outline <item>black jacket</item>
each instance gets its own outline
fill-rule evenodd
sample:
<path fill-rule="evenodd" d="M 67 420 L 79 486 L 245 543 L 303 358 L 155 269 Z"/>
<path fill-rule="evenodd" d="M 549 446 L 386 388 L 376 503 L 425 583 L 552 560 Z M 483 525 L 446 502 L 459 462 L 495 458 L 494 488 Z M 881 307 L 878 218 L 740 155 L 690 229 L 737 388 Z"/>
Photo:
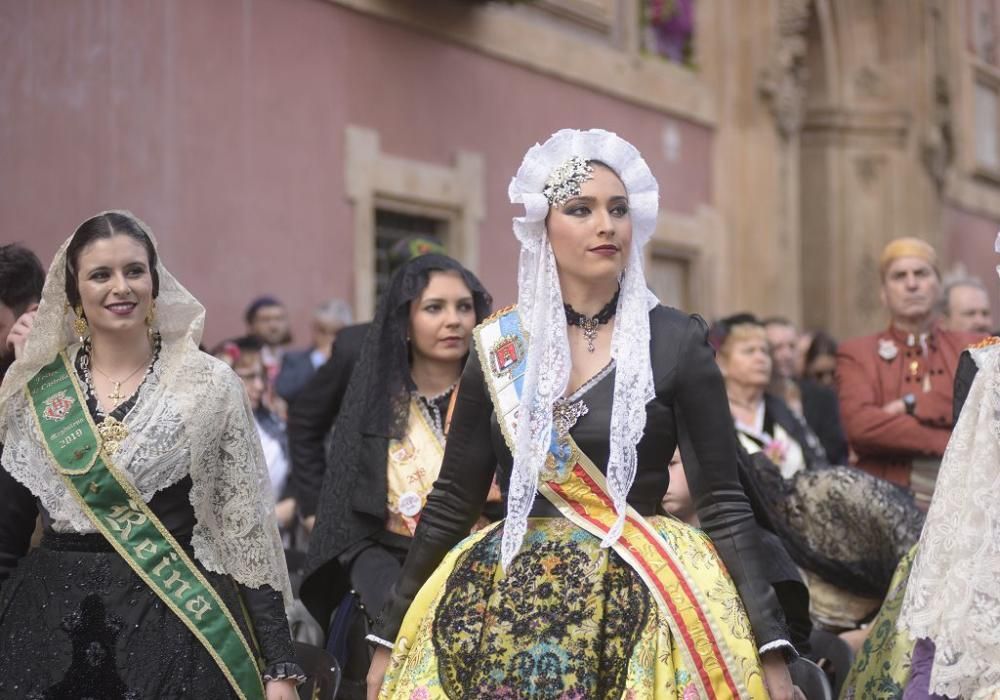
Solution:
<path fill-rule="evenodd" d="M 800 380 L 799 385 L 803 413 L 806 421 L 818 438 L 826 453 L 827 461 L 831 464 L 839 465 L 848 463 L 848 444 L 841 424 L 839 402 L 836 391 L 810 380 Z"/>
<path fill-rule="evenodd" d="M 320 367 L 290 405 L 287 425 L 291 470 L 289 487 L 303 515 L 307 517 L 315 514 L 326 468 L 326 440 L 338 416 L 352 373 L 370 324 L 366 323 L 347 327 L 339 331 L 329 360 Z"/>
<path fill-rule="evenodd" d="M 769 557 L 762 545 L 753 512 L 741 484 L 737 464 L 737 447 L 723 382 L 706 339 L 705 321 L 662 306 L 651 310 L 651 349 L 656 397 L 647 404 L 647 422 L 644 435 L 638 446 L 638 471 L 627 501 L 642 514 L 653 514 L 668 485 L 667 463 L 678 443 L 702 528 L 710 535 L 740 593 L 759 645 L 790 637 L 773 587 L 768 582 Z M 478 516 L 490 486 L 496 463 L 498 480 L 505 493 L 509 482 L 512 459 L 499 430 L 477 355 L 472 353 L 465 369 L 440 475 L 424 509 L 404 569 L 374 632 L 383 639 L 394 640 L 408 606 L 421 586 L 451 548 L 464 538 Z M 601 470 L 606 469 L 613 371 L 587 391 L 586 399 L 589 410 L 570 431 L 575 441 Z M 366 500 L 361 485 L 352 497 L 359 506 Z"/>

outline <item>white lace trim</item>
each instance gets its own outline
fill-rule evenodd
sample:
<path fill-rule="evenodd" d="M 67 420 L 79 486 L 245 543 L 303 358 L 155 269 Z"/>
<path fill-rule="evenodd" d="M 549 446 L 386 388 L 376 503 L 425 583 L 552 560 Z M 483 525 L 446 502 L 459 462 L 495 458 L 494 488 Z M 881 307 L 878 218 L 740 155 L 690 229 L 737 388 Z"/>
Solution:
<path fill-rule="evenodd" d="M 190 474 L 193 483 L 190 498 L 196 517 L 192 540 L 195 556 L 208 570 L 231 575 L 236 581 L 254 589 L 266 584 L 283 592 L 287 606 L 292 600 L 282 546 L 274 514 L 274 496 L 244 387 L 229 367 L 198 350 L 205 309 L 159 263 L 160 292 L 157 301 L 157 322 L 162 341 L 160 357 L 124 421 L 130 432 L 114 459 L 145 500 Z M 11 366 L 0 389 L 0 442 L 4 443 L 3 467 L 38 498 L 53 519 L 55 530 L 85 533 L 96 531 L 47 459 L 23 390 L 29 379 L 67 347 L 72 358 L 78 350 L 66 311 L 65 268 L 67 240 L 57 253 L 49 271 L 38 312 L 22 357 Z M 117 212 L 135 219 L 129 212 Z"/>
<path fill-rule="evenodd" d="M 930 682 L 930 692 L 953 697 L 979 697 L 984 690 L 1000 683 L 1000 501 L 1000 345 L 972 351 L 979 368 L 943 458 L 935 490 L 907 586 L 899 623 L 914 638 L 930 638 L 936 646 Z"/>
<path fill-rule="evenodd" d="M 514 440 L 514 463 L 507 498 L 507 513 L 501 547 L 501 561 L 505 570 L 521 547 L 526 532 L 527 518 L 536 495 L 539 474 L 547 454 L 552 428 L 553 406 L 567 388 L 571 363 L 562 296 L 555 259 L 546 234 L 545 221 L 550 205 L 542 191 L 551 172 L 574 156 L 604 162 L 620 176 L 628 194 L 633 236 L 630 257 L 623 276 L 611 347 L 616 370 L 612 409 L 607 483 L 619 517 L 601 546 L 612 546 L 622 531 L 626 509 L 626 498 L 636 473 L 636 447 L 645 427 L 645 405 L 654 395 L 649 345 L 649 312 L 658 302 L 645 283 L 641 251 L 653 233 L 658 211 L 658 186 L 643 158 L 632 145 L 612 133 L 597 129 L 588 131 L 563 130 L 528 151 L 509 188 L 510 202 L 525 205 L 525 216 L 513 219 L 513 230 L 521 244 L 518 278 L 518 307 L 528 344 L 525 376 L 517 415 L 528 419 L 518 420 Z"/>

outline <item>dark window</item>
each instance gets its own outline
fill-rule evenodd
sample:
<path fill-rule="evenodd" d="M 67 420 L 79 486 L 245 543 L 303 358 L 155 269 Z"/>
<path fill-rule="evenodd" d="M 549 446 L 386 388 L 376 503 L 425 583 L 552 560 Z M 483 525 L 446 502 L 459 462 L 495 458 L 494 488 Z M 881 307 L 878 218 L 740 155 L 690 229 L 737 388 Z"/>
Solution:
<path fill-rule="evenodd" d="M 395 244 L 406 238 L 416 236 L 425 236 L 432 237 L 445 244 L 444 236 L 445 222 L 435 218 L 405 214 L 390 210 L 376 209 L 375 214 L 375 258 L 376 298 L 380 298 L 382 293 L 388 285 L 391 274 L 389 258 L 389 253 Z"/>

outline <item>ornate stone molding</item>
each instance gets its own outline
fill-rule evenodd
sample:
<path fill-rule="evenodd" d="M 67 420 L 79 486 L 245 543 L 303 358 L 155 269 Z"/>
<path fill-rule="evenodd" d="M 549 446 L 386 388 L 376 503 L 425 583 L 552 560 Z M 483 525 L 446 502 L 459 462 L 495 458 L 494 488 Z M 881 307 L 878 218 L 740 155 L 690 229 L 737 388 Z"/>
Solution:
<path fill-rule="evenodd" d="M 777 35 L 770 63 L 763 71 L 758 82 L 758 88 L 762 97 L 768 104 L 776 122 L 777 129 L 783 138 L 788 139 L 798 133 L 804 120 L 807 70 L 805 65 L 807 48 L 805 36 L 811 11 L 811 0 L 779 0 L 778 7 Z"/>

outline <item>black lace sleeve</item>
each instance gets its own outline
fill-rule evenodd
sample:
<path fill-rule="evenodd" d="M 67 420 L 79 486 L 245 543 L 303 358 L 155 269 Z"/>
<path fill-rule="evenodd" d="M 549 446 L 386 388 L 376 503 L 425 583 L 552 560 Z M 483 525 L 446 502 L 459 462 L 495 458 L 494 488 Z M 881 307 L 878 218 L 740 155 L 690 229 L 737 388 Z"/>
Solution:
<path fill-rule="evenodd" d="M 278 680 L 286 678 L 293 678 L 300 682 L 305 680 L 304 672 L 295 662 L 295 655 L 281 593 L 266 585 L 256 589 L 240 585 L 240 591 L 253 625 L 253 629 L 265 666 L 263 674 L 266 680 Z"/>
<path fill-rule="evenodd" d="M 2 505 L 0 517 L 0 587 L 4 583 L 21 558 L 28 552 L 38 513 L 38 508 L 35 498 L 27 488 L 15 480 L 7 471 L 0 467 L 0 501 Z"/>

